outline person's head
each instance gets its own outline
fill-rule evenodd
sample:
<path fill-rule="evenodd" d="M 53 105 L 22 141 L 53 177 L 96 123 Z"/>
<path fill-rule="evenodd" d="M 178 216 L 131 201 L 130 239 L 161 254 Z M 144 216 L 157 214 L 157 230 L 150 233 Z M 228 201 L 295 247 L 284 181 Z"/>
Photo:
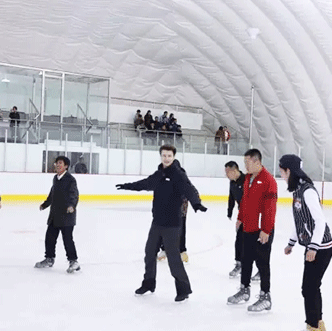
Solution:
<path fill-rule="evenodd" d="M 256 174 L 261 170 L 262 166 L 262 157 L 261 152 L 257 149 L 249 149 L 244 155 L 245 159 L 245 161 L 244 159 L 246 169 L 249 174 Z"/>
<path fill-rule="evenodd" d="M 226 130 L 227 130 L 227 126 L 224 126 L 223 129 Z"/>
<path fill-rule="evenodd" d="M 12 109 L 15 113 L 17 111 L 17 107 L 15 106 L 14 105 Z"/>
<path fill-rule="evenodd" d="M 159 150 L 161 158 L 161 162 L 164 168 L 169 167 L 173 162 L 175 158 L 176 153 L 176 149 L 174 146 L 170 145 L 162 145 Z"/>
<path fill-rule="evenodd" d="M 68 168 L 70 165 L 70 159 L 65 156 L 58 156 L 55 161 L 56 171 L 58 174 L 62 174 L 64 171 L 68 170 Z"/>
<path fill-rule="evenodd" d="M 164 116 L 167 116 L 168 114 L 168 112 L 166 111 L 164 111 Z"/>
<path fill-rule="evenodd" d="M 155 121 L 158 122 L 159 121 L 158 116 L 155 116 Z"/>
<path fill-rule="evenodd" d="M 279 161 L 279 167 L 281 176 L 288 184 L 288 191 L 293 192 L 298 186 L 300 178 L 301 179 L 310 183 L 312 183 L 312 181 L 302 169 L 302 162 L 301 158 L 296 155 L 292 154 L 286 154 L 281 157 Z"/>
<path fill-rule="evenodd" d="M 141 112 L 139 108 L 137 111 L 137 114 L 141 114 L 139 113 Z"/>
<path fill-rule="evenodd" d="M 84 157 L 82 154 L 79 158 L 79 162 L 82 163 L 84 163 Z"/>
<path fill-rule="evenodd" d="M 221 126 L 220 125 L 219 130 L 222 130 L 223 128 L 223 126 Z"/>
<path fill-rule="evenodd" d="M 229 180 L 237 180 L 240 175 L 239 167 L 237 163 L 234 161 L 230 161 L 225 164 L 225 171 L 226 175 Z"/>
<path fill-rule="evenodd" d="M 175 117 L 173 120 L 174 123 L 177 123 L 177 119 Z"/>
<path fill-rule="evenodd" d="M 147 113 L 149 116 L 151 114 L 151 110 L 148 110 Z"/>
<path fill-rule="evenodd" d="M 172 118 L 174 117 L 174 114 L 172 112 L 169 117 Z"/>

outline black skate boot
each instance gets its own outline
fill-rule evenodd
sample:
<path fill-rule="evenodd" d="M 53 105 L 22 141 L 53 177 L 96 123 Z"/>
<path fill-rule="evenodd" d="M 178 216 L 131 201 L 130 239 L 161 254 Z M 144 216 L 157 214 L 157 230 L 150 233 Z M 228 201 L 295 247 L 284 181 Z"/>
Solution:
<path fill-rule="evenodd" d="M 240 289 L 235 295 L 234 295 L 228 298 L 227 304 L 238 304 L 242 302 L 243 301 L 245 302 L 249 300 L 250 296 L 250 287 L 245 287 L 242 283 Z"/>
<path fill-rule="evenodd" d="M 42 261 L 38 262 L 35 264 L 35 268 L 43 268 L 52 267 L 54 263 L 54 258 L 46 258 Z"/>
<path fill-rule="evenodd" d="M 146 279 L 142 281 L 142 286 L 135 291 L 135 294 L 140 296 L 141 295 L 142 295 L 149 291 L 152 293 L 155 291 L 156 283 L 155 279 Z"/>
<path fill-rule="evenodd" d="M 253 312 L 260 312 L 264 310 L 271 310 L 272 305 L 270 293 L 266 293 L 262 291 L 261 290 L 258 299 L 259 300 L 252 305 L 248 306 L 248 311 Z"/>
<path fill-rule="evenodd" d="M 72 260 L 70 261 L 69 262 L 69 268 L 67 270 L 68 273 L 73 273 L 74 271 L 78 271 L 80 270 L 80 266 L 78 262 L 76 261 L 78 260 Z"/>

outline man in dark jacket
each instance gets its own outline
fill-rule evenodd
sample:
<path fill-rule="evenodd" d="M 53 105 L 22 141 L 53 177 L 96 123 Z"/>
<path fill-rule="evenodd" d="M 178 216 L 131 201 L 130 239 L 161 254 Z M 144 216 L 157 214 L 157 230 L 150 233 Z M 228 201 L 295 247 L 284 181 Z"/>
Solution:
<path fill-rule="evenodd" d="M 80 266 L 77 260 L 77 255 L 75 245 L 73 239 L 73 230 L 76 223 L 76 207 L 78 203 L 79 195 L 75 178 L 67 171 L 71 161 L 66 156 L 58 156 L 55 163 L 57 175 L 54 176 L 53 181 L 53 185 L 46 201 L 40 206 L 40 210 L 43 210 L 50 206 L 50 213 L 47 222 L 48 226 L 46 234 L 45 243 L 46 251 L 44 260 L 36 263 L 35 267 L 38 268 L 52 267 L 54 263 L 56 242 L 60 231 L 61 231 L 67 256 L 69 263 L 68 273 L 80 270 Z"/>
<path fill-rule="evenodd" d="M 189 280 L 181 259 L 179 248 L 179 241 L 181 221 L 181 207 L 184 196 L 189 200 L 195 211 L 199 210 L 205 212 L 207 209 L 201 203 L 200 199 L 185 173 L 178 164 L 174 162 L 176 151 L 175 146 L 164 145 L 160 147 L 161 162 L 156 172 L 145 179 L 133 183 L 119 184 L 115 185 L 118 189 L 135 190 L 135 191 L 146 190 L 154 192 L 153 205 L 152 209 L 153 219 L 145 249 L 145 270 L 144 279 L 140 288 L 135 291 L 136 294 L 141 295 L 149 291 L 154 292 L 156 285 L 156 273 L 157 255 L 162 241 L 163 242 L 167 256 L 171 273 L 175 280 L 177 295 L 174 301 L 182 301 L 188 298 L 192 292 Z"/>

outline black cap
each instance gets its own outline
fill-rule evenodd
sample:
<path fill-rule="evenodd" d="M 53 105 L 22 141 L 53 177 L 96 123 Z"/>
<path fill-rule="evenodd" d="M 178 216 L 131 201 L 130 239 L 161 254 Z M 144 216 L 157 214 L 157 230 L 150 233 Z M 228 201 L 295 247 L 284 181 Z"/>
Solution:
<path fill-rule="evenodd" d="M 286 154 L 281 157 L 279 161 L 279 166 L 282 168 L 286 169 L 290 169 L 291 172 L 298 177 L 302 178 L 307 177 L 306 173 L 302 170 L 302 159 L 296 155 L 294 154 Z"/>

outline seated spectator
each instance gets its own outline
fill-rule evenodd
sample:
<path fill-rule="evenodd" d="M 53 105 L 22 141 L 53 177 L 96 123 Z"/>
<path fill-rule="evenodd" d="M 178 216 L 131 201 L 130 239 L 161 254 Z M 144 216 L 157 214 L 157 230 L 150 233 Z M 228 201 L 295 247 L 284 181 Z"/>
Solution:
<path fill-rule="evenodd" d="M 140 117 L 142 117 L 140 109 L 138 109 L 134 117 L 134 123 L 135 129 L 136 129 L 138 125 L 137 122 L 138 122 Z"/>
<path fill-rule="evenodd" d="M 151 110 L 148 110 L 145 116 L 144 117 L 144 121 L 145 127 L 149 130 L 151 129 L 151 125 L 153 122 L 153 118 L 151 114 Z"/>
<path fill-rule="evenodd" d="M 159 131 L 161 129 L 162 125 L 161 121 L 160 123 L 158 118 L 156 115 L 154 122 L 154 130 Z"/>
<path fill-rule="evenodd" d="M 169 131 L 176 132 L 177 132 L 178 128 L 177 119 L 173 117 L 170 121 L 169 127 Z"/>

